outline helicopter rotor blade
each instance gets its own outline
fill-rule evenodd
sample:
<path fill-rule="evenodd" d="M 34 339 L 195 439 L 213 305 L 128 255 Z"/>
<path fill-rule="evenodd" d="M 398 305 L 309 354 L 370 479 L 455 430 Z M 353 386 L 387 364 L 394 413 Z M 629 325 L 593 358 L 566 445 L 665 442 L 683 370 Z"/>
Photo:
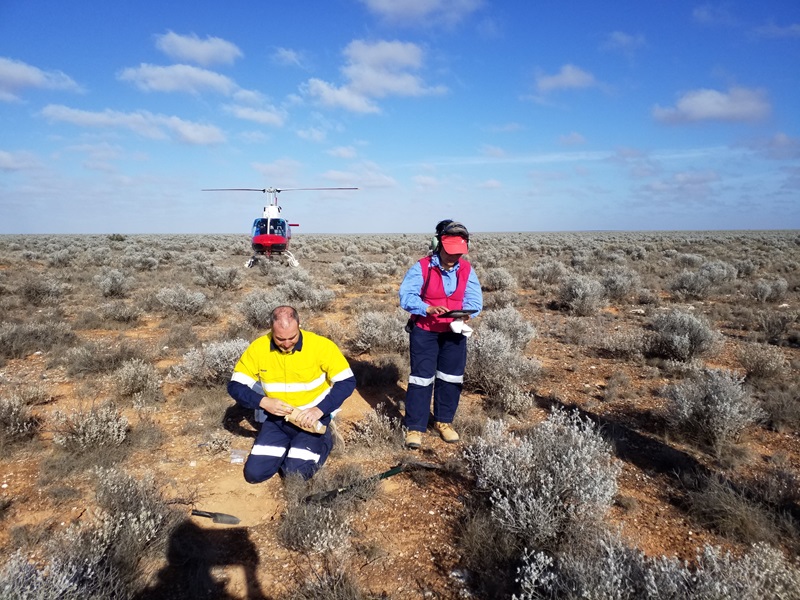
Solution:
<path fill-rule="evenodd" d="M 213 188 L 209 189 L 203 189 L 200 191 L 255 191 L 265 193 L 271 190 L 266 189 L 247 188 Z"/>

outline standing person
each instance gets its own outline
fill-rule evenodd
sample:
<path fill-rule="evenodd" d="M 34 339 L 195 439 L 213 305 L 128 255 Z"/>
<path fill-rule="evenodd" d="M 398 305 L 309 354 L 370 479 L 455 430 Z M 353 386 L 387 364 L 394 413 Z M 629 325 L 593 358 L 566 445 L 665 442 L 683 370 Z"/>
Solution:
<path fill-rule="evenodd" d="M 289 306 L 279 306 L 270 315 L 271 330 L 251 343 L 237 363 L 227 387 L 229 395 L 245 408 L 256 409 L 256 420 L 264 421 L 244 466 L 244 478 L 251 484 L 267 480 L 281 470 L 283 474 L 297 473 L 307 480 L 324 464 L 333 446 L 330 425 L 331 416 L 355 390 L 356 381 L 348 362 L 333 341 L 300 328 L 300 319 L 296 310 Z"/>
<path fill-rule="evenodd" d="M 467 356 L 467 335 L 472 330 L 463 326 L 469 315 L 460 320 L 440 316 L 451 310 L 471 310 L 477 314 L 482 308 L 482 291 L 476 275 L 469 262 L 461 256 L 468 252 L 469 234 L 465 226 L 457 221 L 445 220 L 437 225 L 430 254 L 413 265 L 406 274 L 400 286 L 399 294 L 401 307 L 411 314 L 410 351 L 411 370 L 406 393 L 404 424 L 407 430 L 404 443 L 410 448 L 420 448 L 422 441 L 422 433 L 427 430 L 432 391 L 434 428 L 445 442 L 452 443 L 459 441 L 459 436 L 452 424 L 460 399 Z"/>

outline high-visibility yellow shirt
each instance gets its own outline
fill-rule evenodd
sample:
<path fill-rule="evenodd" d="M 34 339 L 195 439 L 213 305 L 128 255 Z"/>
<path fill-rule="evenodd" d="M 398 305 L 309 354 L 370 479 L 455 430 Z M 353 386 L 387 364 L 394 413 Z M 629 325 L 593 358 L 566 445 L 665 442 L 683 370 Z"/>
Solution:
<path fill-rule="evenodd" d="M 317 406 L 327 397 L 334 383 L 354 376 L 346 359 L 333 341 L 305 330 L 301 330 L 301 336 L 292 353 L 284 354 L 273 345 L 271 332 L 253 341 L 236 364 L 231 380 L 242 384 L 271 398 L 278 398 L 295 407 L 306 408 Z"/>

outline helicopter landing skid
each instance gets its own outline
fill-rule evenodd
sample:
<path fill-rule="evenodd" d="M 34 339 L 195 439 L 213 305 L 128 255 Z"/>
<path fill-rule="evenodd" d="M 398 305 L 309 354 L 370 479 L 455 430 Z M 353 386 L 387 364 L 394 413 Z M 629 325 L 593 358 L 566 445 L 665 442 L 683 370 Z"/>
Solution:
<path fill-rule="evenodd" d="M 253 255 L 245 264 L 245 268 L 251 268 L 255 266 L 264 255 Z M 288 264 L 293 267 L 299 267 L 299 263 L 291 253 L 287 250 L 282 253 L 286 255 Z M 269 260 L 272 260 L 273 255 L 268 255 Z"/>

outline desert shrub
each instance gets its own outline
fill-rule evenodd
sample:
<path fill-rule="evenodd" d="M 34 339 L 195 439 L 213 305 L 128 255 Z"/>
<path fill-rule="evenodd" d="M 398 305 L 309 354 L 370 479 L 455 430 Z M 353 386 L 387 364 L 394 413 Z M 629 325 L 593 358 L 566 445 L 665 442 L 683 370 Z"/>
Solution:
<path fill-rule="evenodd" d="M 655 334 L 649 340 L 648 349 L 649 353 L 655 356 L 681 361 L 687 361 L 693 358 L 701 356 L 710 352 L 714 349 L 720 338 L 720 334 L 712 329 L 704 318 L 674 309 L 667 313 L 656 315 L 650 324 Z"/>
<path fill-rule="evenodd" d="M 335 297 L 335 293 L 331 290 L 317 288 L 312 284 L 308 282 L 297 280 L 289 280 L 277 286 L 276 291 L 282 298 L 284 303 L 299 307 L 304 307 L 313 310 L 321 310 L 328 307 Z"/>
<path fill-rule="evenodd" d="M 494 267 L 485 270 L 481 275 L 480 280 L 482 289 L 486 291 L 495 291 L 510 290 L 516 288 L 517 284 L 516 280 L 512 274 L 506 269 L 502 267 Z"/>
<path fill-rule="evenodd" d="M 638 289 L 641 284 L 641 279 L 637 271 L 625 266 L 618 265 L 603 270 L 601 274 L 601 283 L 605 291 L 605 296 L 613 300 L 623 300 L 632 295 Z"/>
<path fill-rule="evenodd" d="M 87 410 L 80 408 L 67 414 L 61 411 L 57 411 L 52 415 L 53 442 L 69 452 L 79 454 L 94 452 L 103 447 L 118 446 L 124 442 L 128 433 L 129 423 L 126 417 L 110 402 L 97 407 L 92 407 Z"/>
<path fill-rule="evenodd" d="M 246 295 L 243 302 L 237 305 L 237 308 L 244 317 L 247 323 L 258 329 L 265 329 L 271 326 L 270 320 L 272 311 L 277 307 L 285 304 L 283 296 L 273 290 L 256 290 Z"/>
<path fill-rule="evenodd" d="M 4 323 L 0 325 L 0 357 L 9 358 L 21 358 L 36 351 L 45 352 L 58 345 L 67 345 L 73 342 L 76 336 L 67 323 L 45 318 L 42 322 Z"/>
<path fill-rule="evenodd" d="M 781 350 L 772 346 L 756 343 L 747 343 L 739 348 L 737 352 L 737 356 L 741 365 L 745 369 L 748 379 L 768 379 L 779 375 L 785 370 L 787 362 Z"/>
<path fill-rule="evenodd" d="M 378 600 L 379 597 L 363 591 L 347 566 L 327 558 L 319 570 L 313 569 L 307 576 L 298 589 L 294 590 L 287 596 L 287 600 Z"/>
<path fill-rule="evenodd" d="M 712 289 L 712 281 L 703 273 L 684 270 L 673 279 L 669 285 L 669 288 L 678 298 L 699 300 L 707 298 Z"/>
<path fill-rule="evenodd" d="M 350 343 L 354 350 L 361 353 L 366 352 L 383 352 L 404 353 L 408 352 L 409 336 L 404 329 L 409 316 L 404 312 L 398 310 L 392 313 L 371 311 L 359 316 L 356 322 L 356 333 Z"/>
<path fill-rule="evenodd" d="M 374 411 L 370 411 L 361 419 L 355 422 L 347 437 L 348 443 L 371 448 L 399 445 L 401 441 L 401 434 L 402 430 L 400 419 L 387 415 L 384 403 L 379 403 Z"/>
<path fill-rule="evenodd" d="M 763 408 L 767 415 L 767 421 L 770 428 L 779 432 L 787 432 L 800 430 L 800 393 L 797 382 L 785 389 L 781 389 L 773 390 L 767 393 L 763 403 Z"/>
<path fill-rule="evenodd" d="M 121 259 L 122 266 L 135 269 L 139 271 L 153 271 L 157 269 L 159 265 L 159 260 L 154 256 L 140 252 L 133 252 L 124 255 Z"/>
<path fill-rule="evenodd" d="M 233 290 L 237 289 L 241 286 L 242 278 L 242 273 L 237 267 L 219 267 L 206 263 L 199 263 L 195 265 L 195 270 L 199 283 L 208 287 L 216 287 L 225 290 Z"/>
<path fill-rule="evenodd" d="M 760 279 L 754 283 L 750 292 L 751 296 L 760 303 L 777 302 L 783 300 L 788 290 L 788 284 L 786 280 L 782 278 L 771 281 Z"/>
<path fill-rule="evenodd" d="M 541 260 L 530 269 L 530 277 L 532 281 L 545 284 L 555 284 L 559 283 L 566 277 L 568 270 L 566 266 L 560 261 L 548 258 Z"/>
<path fill-rule="evenodd" d="M 744 490 L 740 489 L 731 482 L 720 476 L 706 477 L 687 493 L 688 512 L 691 518 L 702 527 L 713 529 L 725 536 L 750 544 L 758 542 L 778 543 L 780 539 L 780 527 L 776 512 L 770 507 L 747 495 Z"/>
<path fill-rule="evenodd" d="M 512 387 L 498 389 L 493 394 L 489 395 L 485 398 L 486 407 L 498 409 L 501 413 L 517 416 L 522 415 L 535 406 L 535 395 L 517 386 L 510 386 Z"/>
<path fill-rule="evenodd" d="M 363 498 L 373 496 L 377 488 L 377 481 L 365 479 L 357 465 L 340 471 L 332 475 L 325 471 L 321 471 L 307 483 L 296 475 L 286 478 L 286 489 L 287 501 L 286 508 L 278 528 L 278 538 L 285 547 L 295 550 L 310 553 L 341 553 L 350 547 L 352 511 L 356 505 L 352 502 L 359 496 Z M 306 495 L 349 487 L 354 486 L 353 494 L 336 494 L 326 500 L 306 501 Z"/>
<path fill-rule="evenodd" d="M 10 445 L 30 439 L 34 436 L 39 427 L 39 421 L 32 413 L 29 406 L 22 397 L 15 394 L 8 397 L 0 398 L 0 448 L 4 448 Z"/>
<path fill-rule="evenodd" d="M 764 543 L 755 544 L 739 557 L 706 544 L 697 556 L 694 569 L 675 557 L 649 557 L 639 550 L 625 545 L 618 535 L 607 534 L 590 542 L 579 552 L 558 556 L 558 560 L 542 552 L 526 551 L 523 556 L 518 579 L 521 593 L 513 596 L 514 600 L 528 600 L 559 599 L 576 600 L 582 598 L 626 600 L 716 600 L 731 598 L 746 600 L 760 600 L 765 598 L 788 600 L 800 594 L 800 562 L 785 557 L 781 551 Z"/>
<path fill-rule="evenodd" d="M 606 304 L 603 285 L 597 280 L 585 275 L 573 275 L 563 281 L 559 289 L 559 302 L 571 313 L 581 316 L 587 316 L 595 313 Z"/>
<path fill-rule="evenodd" d="M 188 290 L 181 285 L 170 288 L 163 288 L 156 293 L 155 298 L 163 307 L 174 313 L 184 316 L 189 316 L 201 314 L 206 305 L 207 299 L 205 295 L 201 292 L 192 292 Z"/>
<path fill-rule="evenodd" d="M 142 394 L 146 395 L 150 398 L 154 398 L 160 396 L 160 389 L 161 381 L 157 370 L 153 365 L 139 358 L 125 361 L 120 368 L 114 373 L 114 379 L 117 391 L 121 397 L 131 397 L 137 394 Z"/>
<path fill-rule="evenodd" d="M 13 555 L 0 571 L 0 597 L 11 600 L 32 600 L 50 598 L 65 600 L 76 600 L 88 598 L 134 598 L 144 587 L 145 570 L 140 566 L 144 559 L 162 548 L 173 526 L 179 518 L 158 495 L 151 482 L 141 483 L 115 471 L 98 472 L 98 499 L 100 507 L 95 513 L 94 519 L 70 526 L 51 537 L 37 553 L 39 560 L 35 563 L 29 562 L 25 552 L 20 551 Z"/>
<path fill-rule="evenodd" d="M 133 278 L 125 276 L 122 272 L 116 269 L 104 269 L 102 272 L 94 277 L 94 281 L 101 293 L 103 297 L 107 297 L 122 298 L 126 296 L 134 281 Z"/>
<path fill-rule="evenodd" d="M 27 279 L 23 282 L 18 291 L 24 301 L 33 306 L 40 306 L 54 304 L 64 295 L 64 286 L 57 281 L 41 275 L 40 277 Z"/>
<path fill-rule="evenodd" d="M 489 396 L 493 396 L 528 385 L 533 381 L 540 372 L 541 366 L 539 362 L 525 356 L 516 348 L 509 337 L 499 331 L 489 330 L 469 338 L 468 343 L 467 365 L 465 375 L 464 384 L 467 389 L 483 392 Z"/>
<path fill-rule="evenodd" d="M 797 321 L 798 313 L 793 312 L 767 311 L 760 311 L 756 316 L 756 322 L 758 331 L 762 333 L 763 337 L 768 343 L 775 344 L 780 344 L 784 335 L 788 332 L 791 326 Z"/>
<path fill-rule="evenodd" d="M 737 276 L 737 269 L 729 263 L 719 260 L 706 262 L 699 269 L 698 273 L 710 281 L 712 285 L 717 286 L 725 283 L 729 283 L 735 280 Z"/>
<path fill-rule="evenodd" d="M 609 401 L 613 401 L 619 399 L 623 399 L 629 396 L 631 385 L 631 378 L 623 371 L 615 371 L 607 381 L 604 392 L 604 400 Z"/>
<path fill-rule="evenodd" d="M 764 413 L 743 387 L 743 380 L 732 372 L 724 369 L 704 369 L 695 376 L 667 388 L 665 393 L 669 401 L 666 417 L 669 424 L 673 430 L 683 436 L 697 441 L 718 451 L 727 444 L 737 441 L 744 429 L 764 418 Z"/>
<path fill-rule="evenodd" d="M 535 338 L 537 334 L 535 327 L 528 322 L 513 306 L 499 309 L 487 311 L 482 314 L 481 324 L 482 328 L 500 332 L 506 335 L 511 341 L 514 348 L 523 352 L 527 344 L 530 340 Z"/>
<path fill-rule="evenodd" d="M 616 478 L 621 468 L 613 459 L 609 445 L 600 435 L 592 423 L 579 418 L 576 414 L 555 409 L 546 420 L 524 435 L 509 432 L 502 421 L 489 421 L 483 434 L 465 449 L 465 458 L 477 478 L 477 487 L 490 493 L 491 513 L 497 525 L 510 534 L 517 535 L 524 544 L 540 549 L 557 547 L 565 535 L 576 535 L 592 522 L 599 521 L 610 507 L 617 488 Z"/>
<path fill-rule="evenodd" d="M 88 342 L 69 348 L 64 354 L 61 360 L 70 376 L 84 376 L 109 372 L 120 368 L 125 362 L 142 358 L 142 350 L 125 341 L 111 346 L 103 346 L 93 342 Z"/>
<path fill-rule="evenodd" d="M 192 385 L 207 386 L 222 384 L 228 380 L 238 360 L 249 345 L 249 341 L 242 339 L 236 339 L 219 342 L 204 343 L 200 348 L 194 348 L 184 354 L 182 363 L 174 368 L 174 372 L 177 377 Z"/>
<path fill-rule="evenodd" d="M 685 253 L 675 255 L 675 261 L 678 265 L 686 267 L 699 267 L 704 263 L 705 259 L 701 255 Z"/>
<path fill-rule="evenodd" d="M 120 323 L 131 324 L 135 323 L 142 314 L 142 310 L 137 307 L 122 301 L 116 301 L 105 303 L 99 306 L 99 314 L 103 319 Z"/>
<path fill-rule="evenodd" d="M 60 268 L 68 267 L 74 259 L 74 251 L 71 246 L 66 248 L 62 248 L 47 255 L 47 263 L 49 267 Z"/>

